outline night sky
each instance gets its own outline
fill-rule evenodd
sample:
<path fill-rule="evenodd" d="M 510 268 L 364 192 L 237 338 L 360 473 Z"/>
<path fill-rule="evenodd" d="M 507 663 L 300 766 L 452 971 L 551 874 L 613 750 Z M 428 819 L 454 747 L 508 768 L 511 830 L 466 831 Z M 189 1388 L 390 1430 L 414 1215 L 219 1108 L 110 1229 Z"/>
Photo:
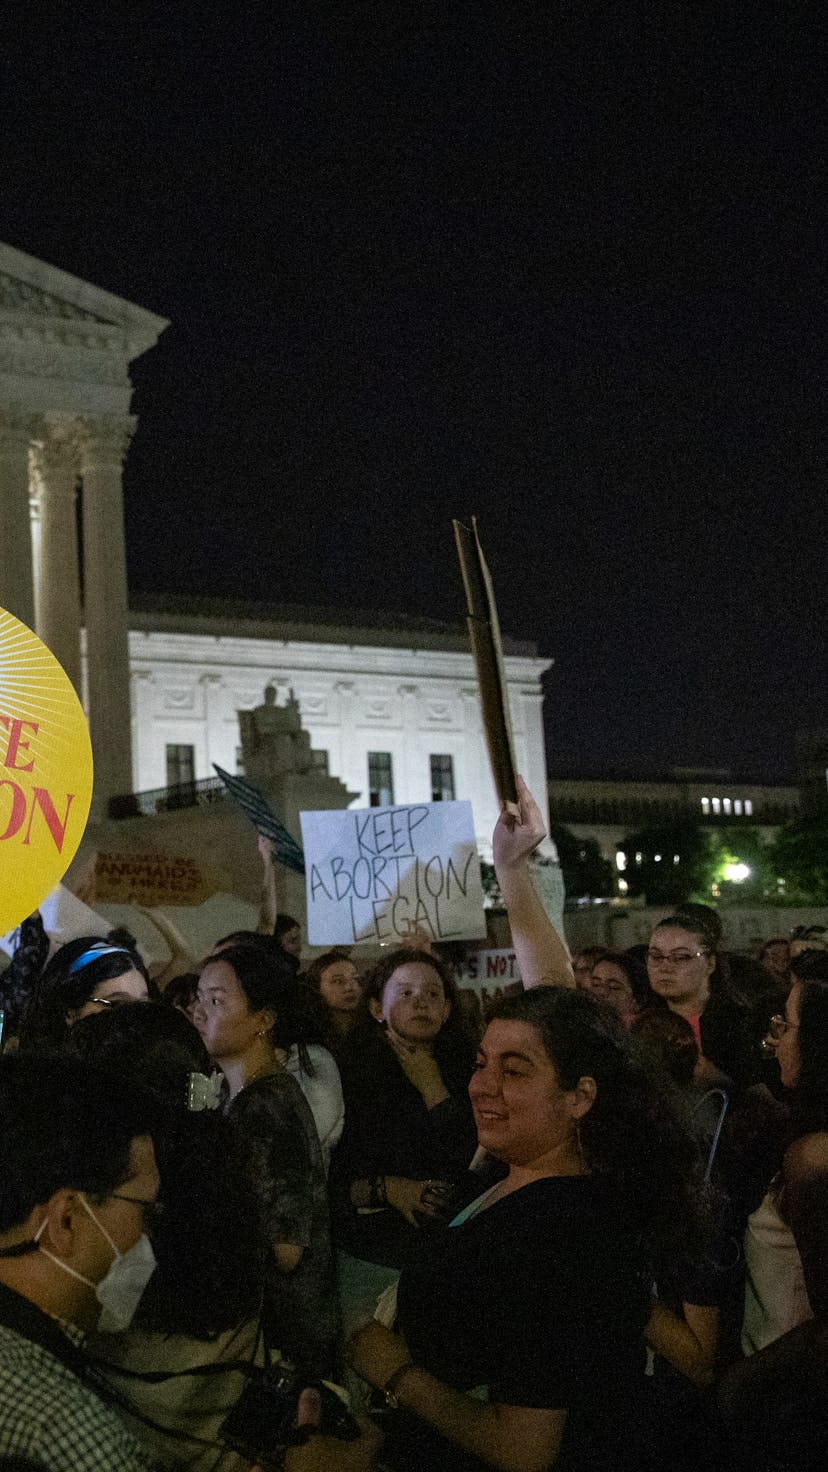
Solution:
<path fill-rule="evenodd" d="M 546 690 L 551 768 L 651 770 L 700 763 L 785 779 L 793 769 L 795 730 L 826 723 L 826 192 L 818 5 L 650 4 L 292 4 L 56 7 L 48 26 L 11 4 L 0 21 L 0 238 L 173 320 L 170 330 L 134 370 L 139 428 L 125 471 L 130 588 L 400 611 L 456 621 L 464 614 L 450 518 L 477 513 L 506 631 L 556 659 Z"/>

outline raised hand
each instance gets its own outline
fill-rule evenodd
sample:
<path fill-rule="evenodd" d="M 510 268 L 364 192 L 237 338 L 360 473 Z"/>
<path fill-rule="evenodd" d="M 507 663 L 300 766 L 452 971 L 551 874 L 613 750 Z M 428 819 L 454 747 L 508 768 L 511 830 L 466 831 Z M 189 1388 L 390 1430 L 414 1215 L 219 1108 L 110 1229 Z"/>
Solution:
<path fill-rule="evenodd" d="M 522 866 L 546 835 L 546 828 L 539 808 L 522 777 L 518 776 L 517 780 L 520 816 L 516 818 L 511 812 L 503 811 L 499 817 L 493 833 L 493 852 L 495 867 L 498 874 Z"/>

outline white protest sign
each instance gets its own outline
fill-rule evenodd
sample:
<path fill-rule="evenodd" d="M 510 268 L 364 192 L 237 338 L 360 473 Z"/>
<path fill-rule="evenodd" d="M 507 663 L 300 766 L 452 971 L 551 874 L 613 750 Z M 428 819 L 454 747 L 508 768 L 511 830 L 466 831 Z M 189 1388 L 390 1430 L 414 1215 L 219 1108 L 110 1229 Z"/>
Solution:
<path fill-rule="evenodd" d="M 502 984 L 515 983 L 522 985 L 520 972 L 515 951 L 508 948 L 482 949 L 467 954 L 457 979 L 460 986 L 478 990 L 488 983 L 498 983 Z"/>
<path fill-rule="evenodd" d="M 306 870 L 308 941 L 314 945 L 403 943 L 410 932 L 418 928 L 438 940 L 477 939 L 485 934 L 482 885 L 470 802 L 446 802 L 340 811 L 304 812 L 300 814 Z"/>

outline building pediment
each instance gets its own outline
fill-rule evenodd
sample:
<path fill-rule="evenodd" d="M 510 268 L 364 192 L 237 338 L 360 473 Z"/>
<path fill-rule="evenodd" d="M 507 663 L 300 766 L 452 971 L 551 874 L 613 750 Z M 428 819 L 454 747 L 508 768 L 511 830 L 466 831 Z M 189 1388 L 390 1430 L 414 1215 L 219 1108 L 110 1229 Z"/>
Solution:
<path fill-rule="evenodd" d="M 17 315 L 101 323 L 106 323 L 106 318 L 84 309 L 53 293 L 48 292 L 6 272 L 0 272 L 0 310 Z"/>
<path fill-rule="evenodd" d="M 21 341 L 62 341 L 70 345 L 104 348 L 118 346 L 129 361 L 152 347 L 168 323 L 164 318 L 0 241 L 0 330 L 5 337 L 15 332 Z"/>
<path fill-rule="evenodd" d="M 0 242 L 0 408 L 13 409 L 22 414 L 122 415 L 128 412 L 131 392 L 128 364 L 152 347 L 167 324 L 164 318 L 10 246 Z"/>

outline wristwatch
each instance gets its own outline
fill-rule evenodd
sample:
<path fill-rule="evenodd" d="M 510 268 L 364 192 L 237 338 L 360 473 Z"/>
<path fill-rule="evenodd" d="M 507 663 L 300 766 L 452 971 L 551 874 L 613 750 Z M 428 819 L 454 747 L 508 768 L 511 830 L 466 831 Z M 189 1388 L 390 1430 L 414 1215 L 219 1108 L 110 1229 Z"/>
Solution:
<path fill-rule="evenodd" d="M 377 1395 L 381 1397 L 384 1409 L 391 1410 L 396 1410 L 400 1408 L 400 1403 L 396 1393 L 397 1387 L 404 1374 L 414 1366 L 414 1362 L 409 1360 L 397 1368 L 383 1385 L 377 1389 Z"/>

